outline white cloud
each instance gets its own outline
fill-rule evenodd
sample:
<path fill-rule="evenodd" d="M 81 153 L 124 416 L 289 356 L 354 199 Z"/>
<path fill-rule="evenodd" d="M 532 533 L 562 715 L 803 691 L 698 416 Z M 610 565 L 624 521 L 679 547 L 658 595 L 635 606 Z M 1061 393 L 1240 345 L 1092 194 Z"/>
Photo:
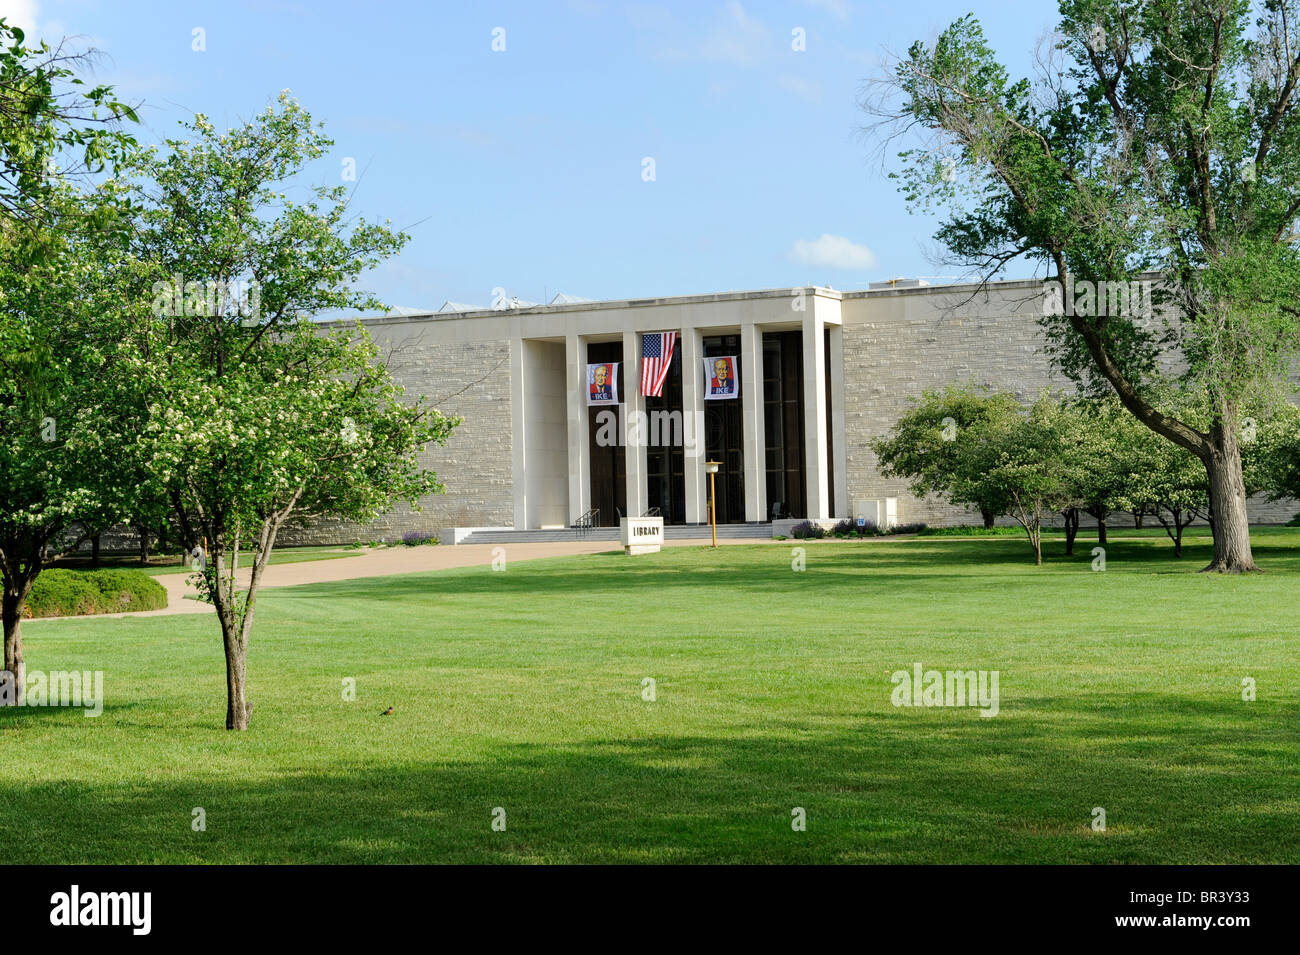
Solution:
<path fill-rule="evenodd" d="M 34 34 L 36 30 L 38 13 L 38 5 L 36 0 L 0 0 L 0 16 L 10 26 L 15 26 L 23 30 L 27 34 Z"/>
<path fill-rule="evenodd" d="M 815 240 L 797 240 L 792 247 L 789 254 L 792 260 L 801 264 L 839 269 L 856 270 L 874 268 L 877 263 L 876 255 L 867 247 L 844 237 L 824 233 Z"/>

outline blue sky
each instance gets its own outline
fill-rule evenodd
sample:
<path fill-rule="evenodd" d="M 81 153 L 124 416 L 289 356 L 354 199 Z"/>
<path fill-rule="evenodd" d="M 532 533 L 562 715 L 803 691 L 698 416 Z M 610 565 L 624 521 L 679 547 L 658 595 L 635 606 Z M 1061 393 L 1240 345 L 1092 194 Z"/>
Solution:
<path fill-rule="evenodd" d="M 445 300 L 487 305 L 497 286 L 522 299 L 540 302 L 560 291 L 592 298 L 642 297 L 811 284 L 860 289 L 873 280 L 952 273 L 929 260 L 935 221 L 909 212 L 860 129 L 866 120 L 855 105 L 864 80 L 878 73 L 883 53 L 904 50 L 972 9 L 972 0 L 906 3 L 859 0 L 636 2 L 581 0 L 525 3 L 307 2 L 96 2 L 92 0 L 0 0 L 0 14 L 48 39 L 70 35 L 106 54 L 96 76 L 143 104 L 141 138 L 152 143 L 174 134 L 177 120 L 203 111 L 217 124 L 237 124 L 289 88 L 337 142 L 331 159 L 312 170 L 313 181 L 340 181 L 344 158 L 354 158 L 359 177 L 353 203 L 367 217 L 390 218 L 413 237 L 402 254 L 369 274 L 364 283 L 392 306 L 436 308 Z M 1056 19 L 1050 1 L 983 0 L 975 7 L 994 46 L 1023 73 L 1032 50 Z M 796 27 L 806 34 L 806 51 L 791 49 Z M 505 51 L 492 50 L 494 29 L 504 28 Z M 654 181 L 643 178 L 645 158 L 654 159 Z"/>

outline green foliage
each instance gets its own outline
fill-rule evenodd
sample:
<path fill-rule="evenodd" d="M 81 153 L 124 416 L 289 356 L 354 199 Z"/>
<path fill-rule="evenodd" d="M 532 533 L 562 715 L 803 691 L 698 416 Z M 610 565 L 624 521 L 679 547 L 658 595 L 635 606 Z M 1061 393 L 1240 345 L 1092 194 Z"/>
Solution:
<path fill-rule="evenodd" d="M 1017 536 L 1023 532 L 1020 528 L 1013 526 L 996 526 L 988 528 L 978 525 L 955 525 L 940 527 L 927 527 L 923 530 L 918 532 L 921 536 L 932 537 L 994 537 Z"/>
<path fill-rule="evenodd" d="M 951 209 L 937 236 L 956 262 L 988 278 L 1025 259 L 1052 277 L 1042 302 L 1050 355 L 1058 367 L 1093 397 L 1113 392 L 1144 425 L 1203 460 L 1216 506 L 1214 571 L 1253 571 L 1239 440 L 1243 410 L 1285 393 L 1288 370 L 1300 355 L 1300 52 L 1300 0 L 1267 0 L 1257 8 L 1246 0 L 1060 0 L 1058 30 L 1039 52 L 1039 78 L 1012 80 L 971 15 L 952 23 L 933 44 L 915 43 L 884 84 L 895 97 L 866 105 L 895 136 L 920 136 L 922 145 L 902 151 L 901 189 L 914 204 L 934 200 Z M 1209 415 L 1200 426 L 1159 410 L 1157 402 L 1171 372 L 1185 395 L 1206 395 Z M 1156 271 L 1148 309 L 1096 307 L 1103 287 L 1146 281 Z"/>
<path fill-rule="evenodd" d="M 1247 445 L 1247 474 L 1251 484 L 1265 492 L 1271 501 L 1300 498 L 1300 409 L 1289 403 L 1282 403 L 1276 407 L 1274 414 L 1260 423 L 1256 440 Z"/>
<path fill-rule="evenodd" d="M 158 306 L 146 338 L 134 344 L 136 403 L 144 407 L 144 468 L 206 535 L 216 563 L 241 546 L 258 546 L 264 529 L 288 519 L 327 516 L 365 522 L 398 499 L 413 500 L 438 487 L 433 475 L 419 465 L 416 454 L 429 442 L 443 442 L 455 423 L 420 402 L 407 402 L 362 326 L 325 330 L 310 319 L 322 311 L 373 308 L 381 303 L 355 286 L 359 275 L 403 246 L 406 236 L 350 215 L 345 187 L 314 187 L 302 203 L 287 199 L 287 185 L 332 144 L 295 100 L 282 92 L 279 102 L 242 126 L 220 133 L 202 114 L 186 127 L 192 138 L 168 141 L 165 155 L 154 151 L 142 158 L 135 197 L 144 211 L 137 241 L 139 256 L 154 264 L 154 283 L 139 290 Z M 222 289 L 216 298 L 193 294 L 210 282 Z M 253 291 L 249 297 L 231 293 L 237 287 Z"/>
<path fill-rule="evenodd" d="M 58 217 L 50 203 L 70 182 L 113 168 L 125 160 L 136 144 L 123 130 L 123 123 L 139 121 L 132 106 L 117 98 L 107 85 L 87 86 L 76 70 L 87 65 L 90 55 L 65 52 L 64 48 L 52 49 L 44 42 L 29 46 L 23 31 L 0 20 L 0 218 L 26 226 L 49 227 Z M 86 226 L 98 227 L 94 209 L 87 209 Z"/>
<path fill-rule="evenodd" d="M 168 601 L 165 589 L 149 575 L 136 570 L 105 570 L 83 571 L 54 568 L 44 571 L 33 586 L 26 605 L 26 617 L 42 617 L 146 611 L 166 608 Z"/>
<path fill-rule="evenodd" d="M 901 417 L 888 434 L 872 443 L 883 475 L 909 478 L 912 493 L 918 497 L 937 495 L 946 497 L 953 503 L 972 506 L 991 517 L 1005 513 L 1006 500 L 980 483 L 977 468 L 981 459 L 979 447 L 986 437 L 1019 413 L 1019 404 L 1015 396 L 1005 392 L 989 392 L 970 383 L 925 391 L 913 408 Z"/>
<path fill-rule="evenodd" d="M 1063 310 L 1046 315 L 1057 363 L 1077 380 L 1107 387 L 1111 376 L 1095 359 L 1103 351 L 1119 374 L 1138 387 L 1150 384 L 1162 356 L 1181 358 L 1186 381 L 1208 391 L 1216 407 L 1240 403 L 1277 383 L 1300 348 L 1300 266 L 1295 225 L 1300 205 L 1300 119 L 1294 94 L 1300 7 L 1291 0 L 1271 0 L 1256 26 L 1249 3 L 1226 0 L 1062 0 L 1054 46 L 1044 46 L 1047 67 L 1038 79 L 1012 79 L 971 15 L 946 28 L 932 46 L 916 43 L 897 66 L 893 86 L 901 101 L 890 117 L 933 135 L 926 147 L 902 151 L 901 189 L 912 203 L 938 202 L 953 210 L 937 236 L 957 259 L 987 275 L 1022 257 L 1082 283 L 1131 280 L 1152 269 L 1166 274 L 1156 299 L 1178 315 L 1166 328 L 1142 314 L 1090 314 L 1072 323 Z"/>
<path fill-rule="evenodd" d="M 138 156 L 129 191 L 137 219 L 130 254 L 143 267 L 128 274 L 138 302 L 147 303 L 148 314 L 123 341 L 118 355 L 127 372 L 117 376 L 117 406 L 130 409 L 137 422 L 131 442 L 107 442 L 142 483 L 141 499 L 170 504 L 188 542 L 206 541 L 207 565 L 196 581 L 217 610 L 229 663 L 240 676 L 232 683 L 227 728 L 247 727 L 242 676 L 260 577 L 285 523 L 325 517 L 365 523 L 400 500 L 412 503 L 441 486 L 418 457 L 429 443 L 443 443 L 457 423 L 420 400 L 410 401 L 390 374 L 374 341 L 360 324 L 324 326 L 313 320 L 323 312 L 365 310 L 382 305 L 358 285 L 366 271 L 402 248 L 408 236 L 352 215 L 346 187 L 301 185 L 306 165 L 324 155 L 331 142 L 287 91 L 255 119 L 222 133 L 202 114 L 185 126 L 188 135 Z M 234 578 L 241 551 L 254 555 L 250 581 L 242 590 Z"/>
<path fill-rule="evenodd" d="M 43 208 L 21 227 L 0 218 L 0 577 L 17 600 L 53 553 L 69 542 L 69 529 L 77 525 L 100 528 L 124 516 L 138 492 L 138 481 L 120 469 L 121 461 L 109 448 L 130 442 L 132 430 L 115 395 L 115 382 L 123 372 L 118 352 L 132 314 L 112 276 L 120 262 L 120 227 L 87 230 L 87 209 L 113 209 L 118 194 L 110 185 L 82 195 L 65 184 L 42 193 Z M 107 212 L 102 221 L 117 221 Z"/>

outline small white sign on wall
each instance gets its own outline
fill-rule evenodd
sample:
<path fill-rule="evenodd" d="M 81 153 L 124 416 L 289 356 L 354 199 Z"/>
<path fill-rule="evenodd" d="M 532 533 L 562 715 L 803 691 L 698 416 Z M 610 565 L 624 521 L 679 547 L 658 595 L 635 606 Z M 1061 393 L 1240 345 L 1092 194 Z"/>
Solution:
<path fill-rule="evenodd" d="M 625 517 L 620 520 L 620 538 L 627 555 L 636 555 L 659 552 L 664 541 L 664 526 L 662 517 L 647 517 L 631 518 Z"/>

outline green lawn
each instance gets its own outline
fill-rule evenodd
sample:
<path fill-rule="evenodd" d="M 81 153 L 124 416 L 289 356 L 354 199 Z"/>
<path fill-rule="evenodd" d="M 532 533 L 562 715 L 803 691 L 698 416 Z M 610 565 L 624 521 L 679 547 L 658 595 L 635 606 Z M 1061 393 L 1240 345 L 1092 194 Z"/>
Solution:
<path fill-rule="evenodd" d="M 264 594 L 249 661 L 254 728 L 242 736 L 224 732 L 224 672 L 216 629 L 205 617 L 31 622 L 25 626 L 29 668 L 105 670 L 107 706 L 98 720 L 68 710 L 28 709 L 0 712 L 0 832 L 7 862 L 1088 862 L 1197 863 L 1300 862 L 1300 664 L 1296 606 L 1300 585 L 1300 529 L 1259 529 L 1255 554 L 1269 573 L 1234 579 L 1194 574 L 1207 559 L 1208 541 L 1197 537 L 1179 562 L 1159 539 L 1111 542 L 1106 572 L 1092 572 L 1089 536 L 1068 562 L 1053 541 L 1047 566 L 1035 570 L 1023 540 L 819 542 L 678 549 L 634 559 L 620 553 L 286 589 Z M 999 670 L 1001 714 L 988 720 L 973 709 L 893 707 L 889 674 L 918 662 L 929 668 Z M 791 572 L 793 546 L 807 547 L 807 572 Z M 342 702 L 343 678 L 356 677 L 360 701 Z M 207 832 L 191 831 L 191 808 L 207 810 Z M 791 808 L 807 810 L 807 832 L 791 831 Z M 1092 832 L 1092 808 L 1105 807 L 1107 832 Z M 657 702 L 642 701 L 642 678 L 657 680 Z M 1241 682 L 1256 679 L 1259 699 L 1243 702 Z M 493 832 L 491 811 L 506 809 L 507 831 Z"/>

